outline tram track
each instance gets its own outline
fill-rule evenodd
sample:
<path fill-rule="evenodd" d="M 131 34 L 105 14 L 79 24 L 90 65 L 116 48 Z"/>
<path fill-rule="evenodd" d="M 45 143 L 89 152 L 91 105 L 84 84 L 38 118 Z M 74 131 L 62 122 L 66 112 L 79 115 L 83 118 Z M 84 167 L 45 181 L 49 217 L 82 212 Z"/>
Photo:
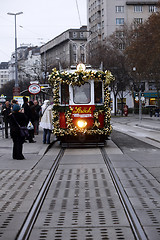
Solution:
<path fill-rule="evenodd" d="M 52 182 L 58 168 L 59 164 L 60 161 L 64 153 L 65 149 L 66 148 L 61 148 L 49 172 L 36 198 L 23 224 L 16 238 L 16 240 L 26 240 L 28 239 L 31 232 L 34 224 L 38 215 L 42 205 L 44 201 L 49 188 Z"/>
<path fill-rule="evenodd" d="M 29 239 L 31 233 L 34 225 L 38 216 L 48 191 L 56 173 L 59 166 L 60 161 L 62 158 L 64 154 L 66 148 L 61 148 L 44 182 L 42 187 L 33 204 L 32 207 L 29 212 L 16 238 L 16 240 L 25 240 Z M 105 147 L 99 147 L 106 166 L 113 182 L 115 188 L 117 192 L 122 205 L 126 215 L 131 227 L 131 229 L 136 240 L 146 240 L 148 239 L 139 221 L 131 204 L 127 195 L 124 190 L 124 189 L 114 168 L 105 150 Z"/>
<path fill-rule="evenodd" d="M 125 192 L 123 187 L 115 170 L 104 148 L 101 148 L 101 152 L 104 160 L 109 172 L 115 187 L 120 199 L 126 214 L 129 221 L 134 235 L 136 240 L 146 240 L 149 238 L 147 238 L 142 226 L 141 225 L 138 218 L 137 217 L 132 206 L 126 193 Z"/>

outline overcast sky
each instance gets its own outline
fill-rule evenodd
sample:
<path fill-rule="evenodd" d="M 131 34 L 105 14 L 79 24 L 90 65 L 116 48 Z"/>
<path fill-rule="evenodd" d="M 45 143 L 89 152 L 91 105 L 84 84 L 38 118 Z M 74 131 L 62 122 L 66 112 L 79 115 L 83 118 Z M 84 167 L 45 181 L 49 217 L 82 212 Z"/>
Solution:
<path fill-rule="evenodd" d="M 66 30 L 72 28 L 78 28 L 82 25 L 87 25 L 87 13 L 86 0 L 77 0 L 78 5 L 79 9 L 79 15 L 77 9 L 76 0 L 46 0 L 42 1 L 38 0 L 0 0 L 0 62 L 9 61 L 12 53 L 15 48 L 15 28 L 14 17 L 7 14 L 8 12 L 15 13 L 20 12 L 24 13 L 18 16 L 17 17 L 17 42 L 18 48 L 22 43 L 27 44 L 37 45 L 39 46 L 48 41 L 52 39 Z"/>

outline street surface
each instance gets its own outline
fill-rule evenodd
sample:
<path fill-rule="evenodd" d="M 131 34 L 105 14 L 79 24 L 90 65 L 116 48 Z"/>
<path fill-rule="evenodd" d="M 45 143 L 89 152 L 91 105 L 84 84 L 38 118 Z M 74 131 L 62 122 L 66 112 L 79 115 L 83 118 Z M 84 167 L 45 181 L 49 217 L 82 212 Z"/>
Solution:
<path fill-rule="evenodd" d="M 76 240 L 119 239 L 135 239 L 115 188 L 108 170 L 105 165 L 99 148 L 76 148 L 66 149 L 42 207 L 29 239 L 34 240 L 42 239 L 49 240 L 53 239 L 60 240 L 68 240 L 72 239 Z M 146 235 L 146 239 L 152 240 L 156 240 L 160 239 L 160 153 L 160 123 L 159 119 L 154 119 L 145 118 L 140 122 L 137 117 L 130 116 L 125 118 L 117 117 L 112 118 L 113 131 L 110 139 L 104 148 L 133 207 L 137 217 L 144 230 Z M 50 169 L 60 150 L 60 146 L 57 141 L 50 149 L 48 145 L 42 144 L 42 131 L 39 135 L 35 137 L 36 143 L 31 144 L 27 143 L 24 144 L 24 153 L 26 160 L 20 161 L 11 159 L 12 147 L 12 143 L 11 139 L 3 139 L 0 135 L 0 177 L 1 181 L 0 196 L 0 239 L 11 240 L 16 239 L 17 234 L 31 207 Z M 54 135 L 52 139 L 54 142 Z"/>

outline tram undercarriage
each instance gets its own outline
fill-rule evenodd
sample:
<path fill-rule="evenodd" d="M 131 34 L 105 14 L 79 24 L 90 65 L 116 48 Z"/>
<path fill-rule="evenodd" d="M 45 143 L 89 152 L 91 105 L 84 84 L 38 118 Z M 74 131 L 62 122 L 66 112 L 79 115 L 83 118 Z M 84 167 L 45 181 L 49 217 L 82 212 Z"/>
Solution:
<path fill-rule="evenodd" d="M 85 145 L 90 146 L 104 146 L 106 144 L 106 140 L 108 140 L 108 137 L 103 135 L 97 135 L 99 134 L 92 136 L 94 135 L 79 134 L 76 136 L 69 136 L 71 135 L 65 136 L 63 136 L 56 138 L 61 142 L 62 146 L 68 145 L 66 146 L 72 145 L 74 146 L 75 145 L 77 146 L 78 144 L 85 146 Z"/>

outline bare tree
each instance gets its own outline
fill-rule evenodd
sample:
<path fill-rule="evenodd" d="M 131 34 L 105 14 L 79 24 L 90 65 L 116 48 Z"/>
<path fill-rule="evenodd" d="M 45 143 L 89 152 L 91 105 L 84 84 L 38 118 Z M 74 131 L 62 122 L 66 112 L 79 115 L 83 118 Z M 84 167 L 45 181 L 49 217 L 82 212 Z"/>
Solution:
<path fill-rule="evenodd" d="M 160 86 L 160 46 L 160 27 L 159 29 L 160 23 L 160 13 L 159 9 L 160 3 L 158 5 L 158 11 L 150 16 L 148 20 L 143 24 L 140 25 L 135 29 L 131 32 L 132 37 L 130 43 L 127 47 L 125 52 L 128 65 L 130 69 L 131 72 L 134 66 L 135 69 L 136 67 L 136 73 L 138 76 L 138 80 L 141 81 L 143 80 L 141 79 L 145 79 L 149 82 L 154 82 L 157 92 L 157 98 L 159 106 L 160 106 L 159 96 Z"/>

